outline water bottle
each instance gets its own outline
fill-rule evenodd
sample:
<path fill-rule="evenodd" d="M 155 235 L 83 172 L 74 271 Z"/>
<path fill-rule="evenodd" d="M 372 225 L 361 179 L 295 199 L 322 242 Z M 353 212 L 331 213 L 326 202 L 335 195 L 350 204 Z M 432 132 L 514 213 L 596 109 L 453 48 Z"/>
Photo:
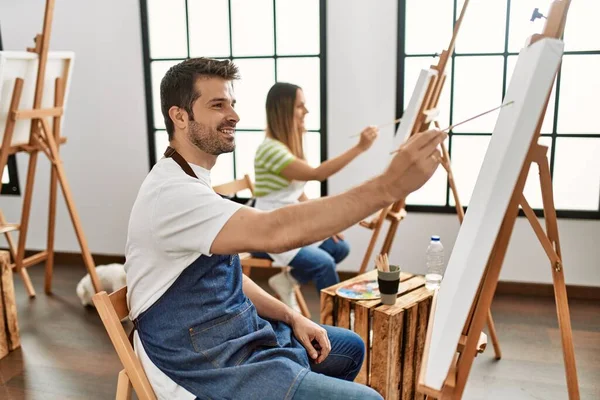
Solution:
<path fill-rule="evenodd" d="M 444 257 L 444 249 L 439 236 L 433 235 L 432 237 L 426 253 L 426 262 L 427 270 L 425 280 L 426 278 L 426 289 L 432 290 L 439 287 L 445 270 Z"/>

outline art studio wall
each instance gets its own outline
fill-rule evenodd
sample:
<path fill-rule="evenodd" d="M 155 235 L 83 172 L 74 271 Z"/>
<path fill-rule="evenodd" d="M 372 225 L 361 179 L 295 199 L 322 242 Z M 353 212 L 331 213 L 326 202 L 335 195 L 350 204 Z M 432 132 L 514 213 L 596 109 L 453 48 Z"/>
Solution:
<path fill-rule="evenodd" d="M 98 3 L 62 0 L 56 2 L 51 47 L 55 50 L 73 50 L 76 54 L 72 85 L 64 129 L 69 142 L 61 149 L 69 181 L 91 251 L 97 254 L 124 254 L 128 217 L 138 189 L 148 170 L 148 158 L 139 2 L 110 0 Z M 397 1 L 379 0 L 376 7 L 368 0 L 330 0 L 328 4 L 327 54 L 328 72 L 328 153 L 330 157 L 339 154 L 354 144 L 356 139 L 347 138 L 367 125 L 384 123 L 394 119 L 396 88 L 396 31 Z M 410 272 L 425 272 L 425 252 L 430 234 L 440 234 L 446 249 L 450 252 L 459 228 L 457 215 L 411 213 L 399 227 L 390 260 Z M 600 237 L 600 221 L 560 220 L 559 224 L 567 283 L 600 287 L 600 246 L 595 245 L 595 238 Z M 527 221 L 521 217 L 517 222 L 501 276 L 502 280 L 551 283 L 550 266 Z M 32 45 L 32 37 L 41 30 L 44 4 L 42 0 L 0 3 L 0 21 L 5 49 L 19 50 Z M 339 193 L 380 172 L 383 168 L 382 159 L 387 159 L 394 127 L 381 129 L 380 138 L 367 153 L 362 155 L 347 168 L 329 180 L 329 194 Z M 28 248 L 39 249 L 45 246 L 47 213 L 48 163 L 42 158 L 36 180 Z M 56 245 L 57 251 L 78 252 L 79 248 L 63 200 L 59 198 Z M 357 270 L 372 232 L 355 226 L 345 233 L 352 246 L 351 254 L 339 267 L 343 270 Z M 20 215 L 21 197 L 2 196 L 0 206 L 10 221 L 17 221 Z M 27 156 L 21 155 L 18 162 L 22 186 L 27 168 Z"/>

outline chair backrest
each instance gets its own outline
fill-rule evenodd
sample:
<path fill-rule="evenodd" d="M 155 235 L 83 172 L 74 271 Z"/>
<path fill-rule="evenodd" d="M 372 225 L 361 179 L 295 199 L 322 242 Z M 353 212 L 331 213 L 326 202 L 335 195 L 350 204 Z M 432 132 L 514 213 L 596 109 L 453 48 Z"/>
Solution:
<path fill-rule="evenodd" d="M 93 296 L 93 301 L 112 343 L 137 395 L 140 400 L 156 400 L 155 394 L 140 362 L 129 340 L 120 321 L 130 313 L 127 304 L 127 287 L 124 287 L 109 295 L 104 291 L 98 293 Z"/>
<path fill-rule="evenodd" d="M 218 194 L 226 196 L 233 196 L 239 192 L 243 190 L 249 189 L 254 196 L 254 185 L 249 175 L 244 175 L 244 177 L 221 185 L 214 186 L 213 189 Z"/>

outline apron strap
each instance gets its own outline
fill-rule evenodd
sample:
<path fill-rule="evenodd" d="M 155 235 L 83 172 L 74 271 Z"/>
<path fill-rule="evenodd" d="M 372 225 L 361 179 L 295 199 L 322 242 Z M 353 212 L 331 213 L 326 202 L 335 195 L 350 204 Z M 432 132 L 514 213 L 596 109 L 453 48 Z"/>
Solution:
<path fill-rule="evenodd" d="M 199 179 L 189 164 L 174 148 L 168 146 L 164 154 L 165 158 L 172 158 L 183 170 L 186 174 L 194 178 Z"/>
<path fill-rule="evenodd" d="M 183 170 L 186 174 L 194 178 L 199 179 L 189 164 L 174 148 L 168 146 L 164 154 L 165 158 L 172 158 Z M 134 333 L 137 329 L 137 319 L 132 321 L 133 325 L 134 325 L 128 336 L 129 342 L 133 347 L 133 337 Z"/>

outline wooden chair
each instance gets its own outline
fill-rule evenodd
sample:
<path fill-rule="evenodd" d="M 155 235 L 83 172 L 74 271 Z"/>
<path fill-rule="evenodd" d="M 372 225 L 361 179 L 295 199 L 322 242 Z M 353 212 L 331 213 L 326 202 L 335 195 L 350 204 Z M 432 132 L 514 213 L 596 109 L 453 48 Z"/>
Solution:
<path fill-rule="evenodd" d="M 145 372 L 129 340 L 121 323 L 122 319 L 129 315 L 129 311 L 126 298 L 127 290 L 126 286 L 109 295 L 104 291 L 95 294 L 92 299 L 113 345 L 124 368 L 119 374 L 117 387 L 116 400 L 131 400 L 131 389 L 133 388 L 140 400 L 156 400 L 156 397 Z"/>
<path fill-rule="evenodd" d="M 251 179 L 248 175 L 244 175 L 244 178 L 238 179 L 231 182 L 219 185 L 213 187 L 216 193 L 226 196 L 233 196 L 244 190 L 250 190 L 251 194 L 254 195 L 254 185 Z M 251 270 L 253 268 L 290 268 L 286 267 L 273 266 L 273 260 L 254 257 L 249 253 L 241 253 L 239 255 L 244 275 L 250 276 Z M 310 319 L 311 315 L 305 300 L 298 285 L 294 289 L 294 294 L 302 315 Z"/>

